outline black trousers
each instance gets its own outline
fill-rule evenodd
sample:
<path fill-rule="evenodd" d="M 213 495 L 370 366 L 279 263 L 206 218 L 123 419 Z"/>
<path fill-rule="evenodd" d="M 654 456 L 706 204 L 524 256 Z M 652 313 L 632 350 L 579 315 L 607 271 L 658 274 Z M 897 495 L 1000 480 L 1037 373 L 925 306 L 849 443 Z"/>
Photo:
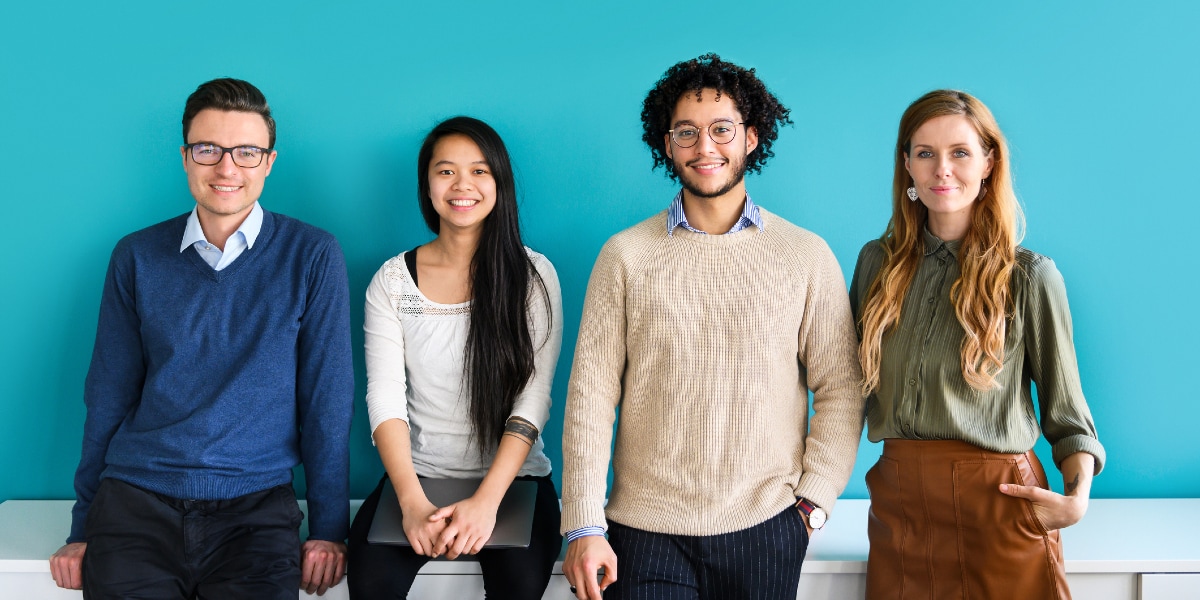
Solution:
<path fill-rule="evenodd" d="M 486 598 L 493 600 L 540 600 L 548 584 L 552 568 L 561 551 L 562 538 L 559 533 L 560 515 L 558 496 L 550 476 L 516 478 L 538 483 L 530 546 L 526 548 L 484 549 L 475 556 L 482 570 Z M 415 553 L 411 547 L 368 543 L 367 538 L 384 486 L 388 481 L 386 475 L 377 487 L 363 502 L 352 523 L 349 540 L 348 581 L 351 600 L 405 599 L 420 568 L 432 559 Z M 457 560 L 472 560 L 465 556 Z"/>
<path fill-rule="evenodd" d="M 789 507 L 776 516 L 760 524 L 740 531 L 708 536 L 671 535 L 644 531 L 609 521 L 609 541 L 618 559 L 618 579 L 604 594 L 605 600 L 795 600 L 802 566 L 809 541 L 806 526 L 797 509 Z"/>
<path fill-rule="evenodd" d="M 290 484 L 228 500 L 183 500 L 157 494 L 115 479 L 103 479 L 90 508 L 85 528 L 86 551 L 83 562 L 83 594 L 85 599 L 281 599 L 296 600 L 300 581 L 300 553 L 299 526 L 303 519 Z"/>

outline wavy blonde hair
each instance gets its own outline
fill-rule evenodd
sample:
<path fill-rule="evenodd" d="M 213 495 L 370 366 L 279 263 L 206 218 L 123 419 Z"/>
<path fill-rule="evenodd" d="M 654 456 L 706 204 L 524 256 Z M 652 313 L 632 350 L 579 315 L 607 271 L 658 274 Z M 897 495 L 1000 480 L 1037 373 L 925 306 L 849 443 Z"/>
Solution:
<path fill-rule="evenodd" d="M 925 122 L 941 116 L 960 115 L 973 125 L 984 151 L 992 154 L 993 166 L 972 209 L 969 227 L 959 249 L 960 275 L 950 292 L 956 315 L 966 333 L 961 350 L 961 366 L 964 379 L 975 389 L 985 390 L 997 387 L 996 377 L 1003 366 L 1007 314 L 1011 311 L 1010 279 L 1015 265 L 1016 248 L 1023 234 L 1024 219 L 1012 186 L 1007 144 L 991 112 L 981 101 L 962 91 L 934 90 L 912 103 L 902 116 L 897 137 L 892 196 L 893 214 L 880 241 L 885 255 L 882 267 L 869 287 L 860 322 L 862 336 L 858 354 L 864 374 L 863 391 L 869 394 L 879 387 L 882 338 L 899 320 L 903 301 L 924 253 L 923 232 L 929 214 L 923 203 L 909 201 L 906 191 L 915 184 L 904 164 L 913 133 Z"/>

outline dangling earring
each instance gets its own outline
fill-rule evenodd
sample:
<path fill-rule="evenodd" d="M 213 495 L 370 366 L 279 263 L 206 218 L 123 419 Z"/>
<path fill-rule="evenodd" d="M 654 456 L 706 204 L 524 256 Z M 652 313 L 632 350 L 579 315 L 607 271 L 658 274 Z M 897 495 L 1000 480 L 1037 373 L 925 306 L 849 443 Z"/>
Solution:
<path fill-rule="evenodd" d="M 909 187 L 907 190 L 907 195 L 911 202 L 916 202 L 919 198 L 917 191 L 915 187 Z"/>
<path fill-rule="evenodd" d="M 984 178 L 981 181 L 981 188 L 980 193 L 978 199 L 982 199 L 986 196 L 987 192 L 986 184 L 988 179 Z"/>

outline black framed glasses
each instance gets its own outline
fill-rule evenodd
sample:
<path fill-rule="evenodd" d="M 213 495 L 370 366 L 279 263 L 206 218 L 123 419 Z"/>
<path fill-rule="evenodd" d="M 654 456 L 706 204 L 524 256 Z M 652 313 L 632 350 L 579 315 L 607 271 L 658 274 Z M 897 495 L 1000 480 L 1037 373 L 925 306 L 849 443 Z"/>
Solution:
<path fill-rule="evenodd" d="M 235 165 L 244 168 L 255 168 L 261 164 L 264 156 L 270 153 L 272 149 L 253 146 L 240 146 L 232 148 L 227 148 L 209 143 L 194 143 L 183 146 L 189 149 L 190 156 L 195 163 L 208 166 L 217 165 L 223 158 L 226 153 L 230 155 Z"/>
<path fill-rule="evenodd" d="M 728 144 L 736 138 L 736 126 L 745 123 L 741 122 L 736 123 L 728 120 L 719 120 L 710 124 L 707 128 L 708 135 L 713 142 L 719 144 Z M 694 146 L 700 139 L 701 128 L 693 125 L 681 125 L 669 131 L 672 140 L 678 147 L 687 148 Z"/>

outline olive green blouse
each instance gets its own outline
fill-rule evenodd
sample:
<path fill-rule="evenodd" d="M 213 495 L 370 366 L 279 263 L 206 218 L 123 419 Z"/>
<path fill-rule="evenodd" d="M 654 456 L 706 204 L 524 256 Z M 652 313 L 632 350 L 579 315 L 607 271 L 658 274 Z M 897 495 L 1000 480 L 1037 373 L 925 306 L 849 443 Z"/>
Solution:
<path fill-rule="evenodd" d="M 1055 465 L 1075 452 L 1087 452 L 1096 458 L 1095 473 L 1099 473 L 1106 458 L 1081 388 L 1073 342 L 1071 321 L 1063 279 L 1052 260 L 1018 246 L 1012 278 L 1013 312 L 1006 324 L 1005 355 L 996 390 L 980 391 L 971 387 L 962 376 L 960 354 L 965 331 L 957 319 L 949 292 L 959 276 L 958 242 L 945 242 L 925 231 L 925 253 L 904 301 L 899 322 L 883 336 L 879 388 L 867 400 L 868 438 L 875 443 L 887 438 L 922 440 L 957 439 L 996 452 L 1023 453 L 1034 446 L 1040 431 L 1052 446 Z M 861 250 L 850 287 L 851 303 L 859 326 L 866 293 L 881 266 L 885 254 L 879 241 L 871 241 Z M 1031 381 L 1036 385 L 1038 400 L 1036 409 L 1031 390 Z"/>

